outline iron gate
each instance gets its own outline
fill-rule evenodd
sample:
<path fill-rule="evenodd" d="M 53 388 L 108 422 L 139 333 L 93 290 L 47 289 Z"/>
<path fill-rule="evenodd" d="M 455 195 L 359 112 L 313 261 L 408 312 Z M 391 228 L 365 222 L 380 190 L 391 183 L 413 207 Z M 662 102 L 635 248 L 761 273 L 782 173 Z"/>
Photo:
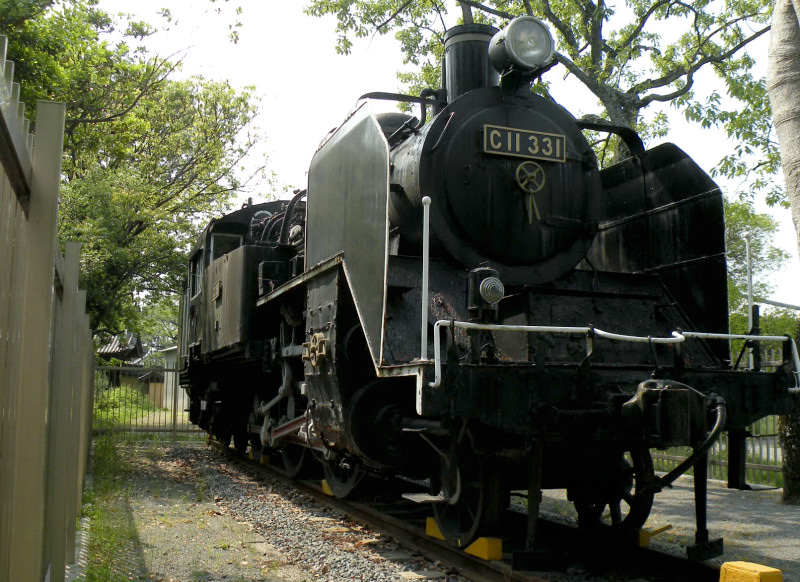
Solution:
<path fill-rule="evenodd" d="M 93 417 L 93 429 L 95 434 L 114 432 L 126 434 L 134 440 L 173 440 L 191 438 L 202 438 L 204 432 L 190 423 L 188 413 L 188 397 L 178 382 L 178 372 L 175 368 L 127 366 L 96 366 Z"/>

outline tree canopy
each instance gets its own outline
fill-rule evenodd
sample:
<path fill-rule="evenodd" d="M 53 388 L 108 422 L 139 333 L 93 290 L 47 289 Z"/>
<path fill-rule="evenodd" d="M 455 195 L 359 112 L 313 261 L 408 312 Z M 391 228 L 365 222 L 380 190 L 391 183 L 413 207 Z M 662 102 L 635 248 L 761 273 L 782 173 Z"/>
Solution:
<path fill-rule="evenodd" d="M 748 333 L 747 275 L 746 240 L 749 239 L 754 299 L 757 304 L 770 297 L 775 290 L 771 282 L 771 276 L 785 266 L 790 257 L 786 252 L 774 246 L 772 242 L 778 228 L 778 223 L 769 215 L 755 212 L 751 202 L 727 201 L 725 205 L 726 239 L 726 249 L 728 268 L 728 295 L 731 332 L 736 333 Z M 793 334 L 797 323 L 797 316 L 789 311 L 769 308 L 762 320 L 762 333 L 769 335 Z"/>
<path fill-rule="evenodd" d="M 0 0 L 0 33 L 10 37 L 8 59 L 16 62 L 16 78 L 22 85 L 22 97 L 32 111 L 36 99 L 52 99 L 67 102 L 62 189 L 59 227 L 61 239 L 82 242 L 81 279 L 88 293 L 87 306 L 93 329 L 113 333 L 137 327 L 143 305 L 161 302 L 165 295 L 179 291 L 191 239 L 209 217 L 225 210 L 237 190 L 250 178 L 240 178 L 240 165 L 258 137 L 250 128 L 257 109 L 252 90 L 237 90 L 226 83 L 197 78 L 178 79 L 179 61 L 150 54 L 140 43 L 153 31 L 146 23 L 114 18 L 98 8 L 95 0 L 32 1 Z"/>
<path fill-rule="evenodd" d="M 753 75 L 749 46 L 768 32 L 772 0 L 706 0 L 687 2 L 680 0 L 629 0 L 609 3 L 604 0 L 489 0 L 482 2 L 470 0 L 448 3 L 443 0 L 308 0 L 306 11 L 313 16 L 334 15 L 337 19 L 338 51 L 349 52 L 353 38 L 394 32 L 404 51 L 406 63 L 414 66 L 416 70 L 402 74 L 400 79 L 414 90 L 438 83 L 444 29 L 453 22 L 446 10 L 460 4 L 465 17 L 499 26 L 514 16 L 529 14 L 546 21 L 555 33 L 557 44 L 556 59 L 563 67 L 545 75 L 546 80 L 565 73 L 581 82 L 597 99 L 597 109 L 588 112 L 613 124 L 638 130 L 645 138 L 665 135 L 669 122 L 662 109 L 645 116 L 645 110 L 654 104 L 672 104 L 688 118 L 705 126 L 719 126 L 740 145 L 726 154 L 716 170 L 732 178 L 750 175 L 773 203 L 783 201 L 782 193 L 767 177 L 777 170 L 778 159 L 772 134 L 764 80 Z M 698 91 L 699 81 L 707 75 L 716 75 L 717 81 Z"/>

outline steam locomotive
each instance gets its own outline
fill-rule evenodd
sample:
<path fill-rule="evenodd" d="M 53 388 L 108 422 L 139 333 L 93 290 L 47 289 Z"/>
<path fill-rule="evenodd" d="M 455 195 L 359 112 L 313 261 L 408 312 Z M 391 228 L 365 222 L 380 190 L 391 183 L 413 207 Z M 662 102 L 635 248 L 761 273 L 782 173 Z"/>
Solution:
<path fill-rule="evenodd" d="M 402 476 L 428 482 L 435 519 L 444 538 L 463 548 L 479 536 L 498 534 L 511 491 L 528 490 L 528 551 L 533 545 L 541 489 L 565 488 L 583 526 L 626 535 L 646 523 L 655 494 L 693 466 L 697 501 L 697 533 L 689 554 L 700 560 L 722 552 L 721 540 L 709 539 L 705 513 L 707 451 L 725 429 L 730 432 L 731 483 L 743 485 L 744 427 L 761 417 L 786 411 L 797 390 L 798 355 L 789 337 L 739 336 L 750 347 L 767 340 L 784 342 L 784 363 L 769 372 L 730 358 L 722 196 L 717 186 L 686 154 L 670 143 L 646 151 L 637 135 L 628 129 L 580 122 L 558 104 L 531 91 L 532 82 L 554 64 L 552 36 L 537 18 L 520 16 L 500 31 L 481 23 L 456 26 L 446 33 L 442 88 L 414 96 L 372 92 L 319 146 L 308 170 L 308 188 L 290 200 L 247 206 L 208 224 L 192 251 L 181 312 L 180 379 L 189 396 L 191 421 L 239 450 L 278 452 L 288 473 L 296 476 L 320 466 L 334 496 L 354 495 L 370 476 Z M 616 133 L 630 156 L 601 171 L 584 131 Z M 650 449 L 692 446 L 691 456 L 666 475 L 655 474 Z M 369 102 L 386 98 L 420 108 L 419 119 L 403 113 L 372 114 Z"/>

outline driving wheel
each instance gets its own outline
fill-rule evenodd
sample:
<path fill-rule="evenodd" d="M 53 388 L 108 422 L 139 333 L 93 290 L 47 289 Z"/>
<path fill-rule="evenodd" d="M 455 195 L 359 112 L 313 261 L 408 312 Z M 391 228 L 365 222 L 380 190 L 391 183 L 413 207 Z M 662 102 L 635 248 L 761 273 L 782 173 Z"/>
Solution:
<path fill-rule="evenodd" d="M 295 443 L 285 442 L 281 448 L 281 455 L 285 471 L 288 476 L 292 478 L 301 478 L 309 475 L 312 471 L 314 465 L 313 458 L 309 449 L 301 445 Z"/>
<path fill-rule="evenodd" d="M 361 464 L 357 459 L 342 456 L 323 461 L 323 473 L 329 487 L 334 496 L 341 498 L 352 497 L 361 492 L 362 488 L 361 485 L 366 473 Z"/>

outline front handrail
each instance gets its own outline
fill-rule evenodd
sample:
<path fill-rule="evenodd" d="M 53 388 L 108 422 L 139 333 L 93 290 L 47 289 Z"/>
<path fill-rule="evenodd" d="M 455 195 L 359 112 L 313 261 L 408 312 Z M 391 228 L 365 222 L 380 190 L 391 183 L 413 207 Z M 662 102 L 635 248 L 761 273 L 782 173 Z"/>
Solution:
<path fill-rule="evenodd" d="M 441 327 L 446 326 L 477 330 L 494 331 L 513 331 L 531 333 L 562 333 L 574 335 L 585 335 L 587 339 L 587 353 L 591 353 L 591 347 L 590 343 L 594 337 L 598 337 L 611 340 L 637 343 L 660 344 L 675 344 L 682 343 L 689 339 L 736 339 L 760 341 L 775 341 L 788 342 L 791 347 L 794 370 L 795 386 L 788 388 L 789 392 L 800 392 L 800 355 L 794 339 L 789 336 L 770 336 L 739 334 L 729 334 L 687 331 L 673 331 L 670 337 L 636 336 L 613 333 L 589 326 L 552 326 L 487 324 L 448 320 L 438 320 L 434 325 L 434 380 L 428 384 L 431 388 L 438 388 L 441 384 L 442 377 L 441 364 Z"/>

